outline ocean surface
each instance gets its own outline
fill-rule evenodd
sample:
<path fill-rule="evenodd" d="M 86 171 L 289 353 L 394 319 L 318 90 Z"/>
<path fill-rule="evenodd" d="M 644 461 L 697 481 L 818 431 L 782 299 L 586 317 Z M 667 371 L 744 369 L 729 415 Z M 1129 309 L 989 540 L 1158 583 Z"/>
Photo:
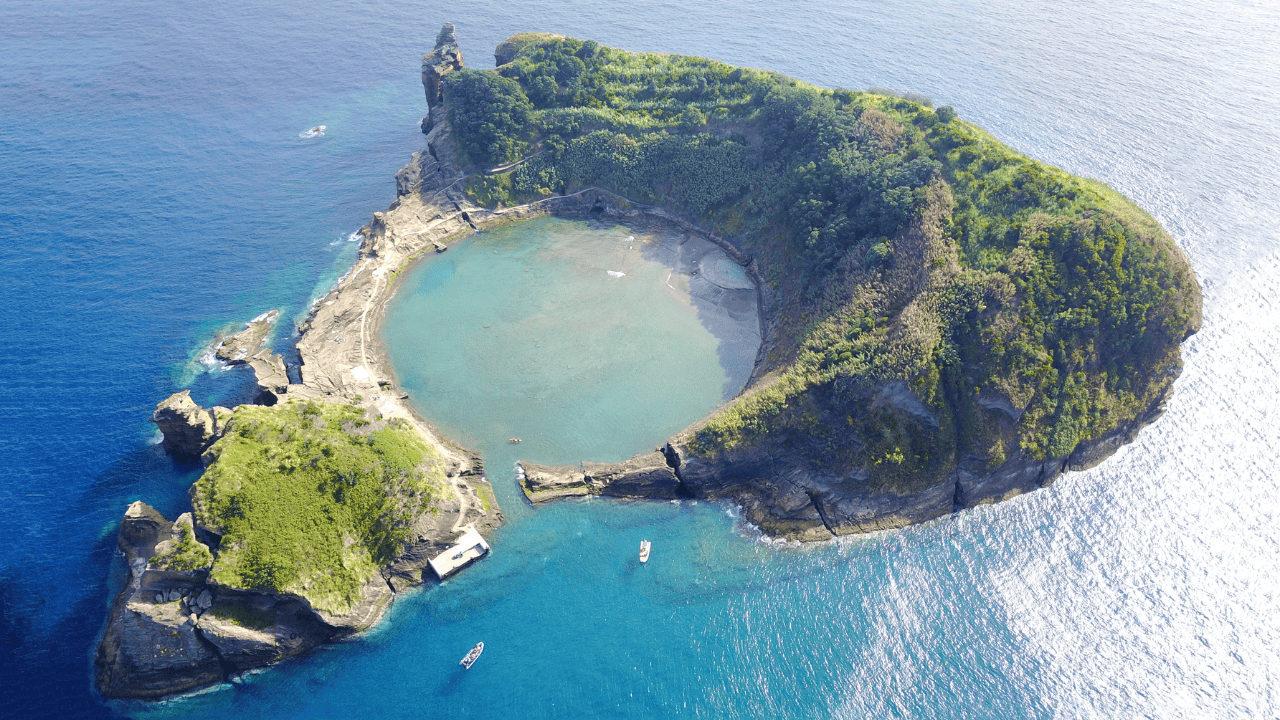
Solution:
<path fill-rule="evenodd" d="M 0 13 L 0 464 L 0 717 L 536 717 L 1277 718 L 1280 709 L 1280 252 L 1280 7 L 1264 2 L 761 2 L 317 2 L 305 4 L 5 0 Z M 1185 368 L 1166 414 L 1108 462 L 1037 493 L 904 530 L 802 548 L 762 541 L 723 504 L 570 502 L 533 510 L 521 504 L 505 468 L 538 447 L 492 447 L 486 463 L 510 521 L 495 537 L 493 556 L 449 582 L 401 597 L 377 630 L 218 689 L 158 704 L 106 702 L 92 690 L 91 657 L 121 571 L 113 539 L 126 504 L 142 498 L 171 517 L 182 511 L 198 467 L 174 463 L 160 451 L 149 415 L 156 402 L 185 387 L 204 405 L 246 401 L 248 376 L 202 363 L 214 333 L 277 307 L 293 322 L 349 267 L 357 247 L 350 234 L 394 199 L 394 172 L 424 143 L 416 125 L 425 110 L 418 66 L 443 21 L 454 21 L 469 66 L 491 67 L 493 46 L 518 30 L 555 31 L 634 50 L 695 54 L 788 74 L 819 85 L 921 92 L 1029 155 L 1110 184 L 1153 214 L 1189 254 L 1205 288 L 1205 327 L 1184 346 Z M 463 412 L 438 420 L 482 445 L 508 431 Z M 478 639 L 487 651 L 471 672 L 459 672 L 456 659 Z M 424 385 L 413 396 L 423 414 L 449 415 Z M 654 558 L 642 569 L 633 561 L 639 537 L 654 540 Z M 697 387 L 714 403 L 724 381 L 713 376 Z M 597 452 L 629 456 L 631 435 Z M 291 321 L 272 340 L 283 351 L 293 342 Z M 324 136 L 299 136 L 323 123 Z"/>

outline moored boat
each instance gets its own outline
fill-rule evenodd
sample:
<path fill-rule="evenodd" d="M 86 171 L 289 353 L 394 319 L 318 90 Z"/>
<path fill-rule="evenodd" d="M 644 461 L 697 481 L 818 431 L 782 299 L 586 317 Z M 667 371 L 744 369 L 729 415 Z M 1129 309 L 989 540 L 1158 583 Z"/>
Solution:
<path fill-rule="evenodd" d="M 650 555 L 651 543 L 647 540 L 642 540 L 640 544 L 639 559 L 640 563 L 646 563 Z"/>
<path fill-rule="evenodd" d="M 469 669 L 483 652 L 484 646 L 484 642 L 479 642 L 472 648 L 460 662 L 459 664 L 463 666 L 464 668 Z"/>

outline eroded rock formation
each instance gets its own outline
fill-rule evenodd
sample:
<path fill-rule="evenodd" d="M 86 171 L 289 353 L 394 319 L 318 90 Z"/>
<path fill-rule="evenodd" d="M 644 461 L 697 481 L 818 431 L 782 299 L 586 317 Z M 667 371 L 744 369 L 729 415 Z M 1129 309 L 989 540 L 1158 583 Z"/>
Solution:
<path fill-rule="evenodd" d="M 437 36 L 434 50 L 422 57 L 422 81 L 429 111 L 422 124 L 422 130 L 424 134 L 429 132 L 435 123 L 439 121 L 438 113 L 443 102 L 442 78 L 449 73 L 463 68 L 463 56 L 457 42 L 453 22 L 445 23 Z"/>
<path fill-rule="evenodd" d="M 95 657 L 96 682 L 101 692 L 110 697 L 150 699 L 183 692 L 224 680 L 228 674 L 267 665 L 369 625 L 369 605 L 392 593 L 379 576 L 380 592 L 348 617 L 329 618 L 315 611 L 301 598 L 226 588 L 209 580 L 209 564 L 197 567 L 175 565 L 172 559 L 209 556 L 209 547 L 194 539 L 191 513 L 185 513 L 172 523 L 146 504 L 136 501 L 126 511 L 117 540 L 130 573 L 110 612 L 107 627 Z"/>
<path fill-rule="evenodd" d="M 280 310 L 272 310 L 257 317 L 247 323 L 244 329 L 220 339 L 215 349 L 215 357 L 231 365 L 248 363 L 250 358 L 259 352 L 280 314 Z"/>
<path fill-rule="evenodd" d="M 211 411 L 201 407 L 191 399 L 189 389 L 174 394 L 158 404 L 151 418 L 163 434 L 163 447 L 169 454 L 188 459 L 198 458 L 220 435 L 219 416 L 231 412 L 225 408 L 216 407 Z"/>
<path fill-rule="evenodd" d="M 283 357 L 265 349 L 260 351 L 251 358 L 248 363 L 254 373 L 259 392 L 255 402 L 262 405 L 273 405 L 288 391 L 289 381 Z"/>
<path fill-rule="evenodd" d="M 536 504 L 567 497 L 598 495 L 642 499 L 682 497 L 730 500 L 741 507 L 743 517 L 771 536 L 804 541 L 897 528 L 933 519 L 961 509 L 1001 501 L 1050 485 L 1064 472 L 1087 469 L 1104 460 L 1161 414 L 1166 395 L 1139 417 L 1100 438 L 1081 443 L 1070 456 L 1036 460 L 1018 452 L 994 469 L 975 458 L 960 457 L 953 470 L 938 480 L 913 486 L 885 487 L 870 484 L 868 476 L 855 470 L 841 475 L 817 467 L 783 437 L 775 444 L 740 448 L 708 458 L 690 448 L 702 421 L 671 440 L 660 453 L 643 454 L 623 463 L 552 467 L 523 462 L 516 476 L 527 497 Z M 893 408 L 896 421 L 918 433 L 936 431 L 936 421 L 905 387 L 888 387 L 873 396 Z M 1006 418 L 995 406 L 989 411 Z"/>
<path fill-rule="evenodd" d="M 117 540 L 118 547 L 124 554 L 129 573 L 126 583 L 112 607 L 106 629 L 95 659 L 97 685 L 102 693 L 111 697 L 150 698 L 200 687 L 220 680 L 224 674 L 218 656 L 196 632 L 197 619 L 187 603 L 193 591 L 203 585 L 208 568 L 200 568 L 189 572 L 162 570 L 151 566 L 150 561 L 158 545 L 172 541 L 176 523 L 171 523 L 152 508 L 141 502 L 134 502 L 126 511 Z M 189 514 L 185 527 L 190 528 Z"/>

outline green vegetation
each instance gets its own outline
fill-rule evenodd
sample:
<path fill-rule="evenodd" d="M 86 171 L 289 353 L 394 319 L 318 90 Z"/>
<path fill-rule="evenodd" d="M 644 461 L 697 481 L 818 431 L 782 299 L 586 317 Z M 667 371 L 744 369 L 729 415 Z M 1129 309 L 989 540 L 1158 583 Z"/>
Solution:
<path fill-rule="evenodd" d="M 275 616 L 270 611 L 252 607 L 232 601 L 215 604 L 209 612 L 217 618 L 245 628 L 261 631 L 271 627 L 275 621 Z"/>
<path fill-rule="evenodd" d="M 1142 412 L 1171 383 L 1181 341 L 1199 322 L 1199 290 L 1184 259 L 1154 219 L 1103 184 L 1076 177 L 1020 155 L 926 98 L 883 91 L 824 90 L 778 75 L 691 57 L 630 53 L 574 39 L 528 34 L 503 43 L 510 61 L 495 70 L 446 76 L 456 142 L 480 169 L 523 160 L 503 173 L 473 175 L 468 187 L 476 201 L 494 207 L 597 186 L 638 202 L 664 206 L 725 235 L 754 258 L 773 293 L 774 338 L 767 380 L 717 414 L 690 441 L 693 450 L 711 455 L 767 440 L 796 448 L 815 464 L 864 469 L 880 486 L 906 491 L 951 470 L 961 454 L 993 467 L 1019 452 L 1030 458 L 1060 457 Z M 910 413 L 881 395 L 892 382 L 904 383 L 927 411 Z M 492 118 L 474 113 L 485 106 L 501 108 Z M 990 407 L 1011 407 L 1016 421 Z"/>
<path fill-rule="evenodd" d="M 495 165 L 517 158 L 527 147 L 523 137 L 527 134 L 530 105 L 528 100 L 517 83 L 491 73 L 464 69 L 448 76 L 448 81 L 445 85 L 445 96 L 448 103 L 450 124 L 461 130 L 466 152 L 474 161 L 488 165 Z"/>
<path fill-rule="evenodd" d="M 212 554 L 206 546 L 196 541 L 191 525 L 184 522 L 176 525 L 178 533 L 177 541 L 172 543 L 168 551 L 159 553 L 150 559 L 150 564 L 160 569 L 187 572 L 208 568 L 213 562 Z"/>
<path fill-rule="evenodd" d="M 200 523 L 223 536 L 211 579 L 232 587 L 298 594 L 307 598 L 315 608 L 332 613 L 344 613 L 360 598 L 360 588 L 403 547 L 411 520 L 445 494 L 442 459 L 400 420 L 369 422 L 360 409 L 343 403 L 291 401 L 273 407 L 241 406 L 236 409 L 222 438 L 210 449 L 217 458 L 192 489 L 193 504 Z"/>

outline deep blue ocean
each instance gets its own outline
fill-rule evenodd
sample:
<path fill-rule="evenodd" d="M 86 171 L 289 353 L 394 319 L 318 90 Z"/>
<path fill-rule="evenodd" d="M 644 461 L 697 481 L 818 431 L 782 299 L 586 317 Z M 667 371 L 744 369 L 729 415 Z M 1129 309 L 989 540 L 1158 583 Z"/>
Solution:
<path fill-rule="evenodd" d="M 1266 2 L 795 2 L 319 2 L 287 6 L 239 1 L 0 2 L 0 637 L 0 717 L 405 717 L 1280 718 L 1280 158 L 1280 7 Z M 248 400 L 247 376 L 199 362 L 215 333 L 275 307 L 293 322 L 349 267 L 357 247 L 348 236 L 394 199 L 394 173 L 423 142 L 417 123 L 425 111 L 418 64 L 444 21 L 454 21 L 469 67 L 492 67 L 492 48 L 514 31 L 555 31 L 633 50 L 695 54 L 788 74 L 825 87 L 880 87 L 929 95 L 1028 155 L 1111 184 L 1153 214 L 1189 254 L 1205 287 L 1205 328 L 1184 346 L 1185 369 L 1166 415 L 1105 464 L 1018 499 L 905 530 L 799 548 L 762 541 L 720 504 L 565 503 L 534 510 L 520 504 L 510 480 L 491 470 L 511 522 L 496 535 L 492 557 L 448 583 L 402 597 L 376 631 L 203 694 L 159 704 L 105 702 L 92 688 L 91 659 L 120 570 L 113 543 L 126 504 L 141 498 L 173 518 L 199 468 L 175 463 L 160 451 L 149 416 L 156 402 L 185 387 L 205 406 Z M 655 538 L 655 558 L 641 576 L 630 559 L 639 533 Z M 490 646 L 476 668 L 459 675 L 455 659 L 478 638 Z M 295 323 L 285 321 L 272 343 L 287 351 Z M 326 136 L 304 139 L 298 133 L 321 123 Z"/>

